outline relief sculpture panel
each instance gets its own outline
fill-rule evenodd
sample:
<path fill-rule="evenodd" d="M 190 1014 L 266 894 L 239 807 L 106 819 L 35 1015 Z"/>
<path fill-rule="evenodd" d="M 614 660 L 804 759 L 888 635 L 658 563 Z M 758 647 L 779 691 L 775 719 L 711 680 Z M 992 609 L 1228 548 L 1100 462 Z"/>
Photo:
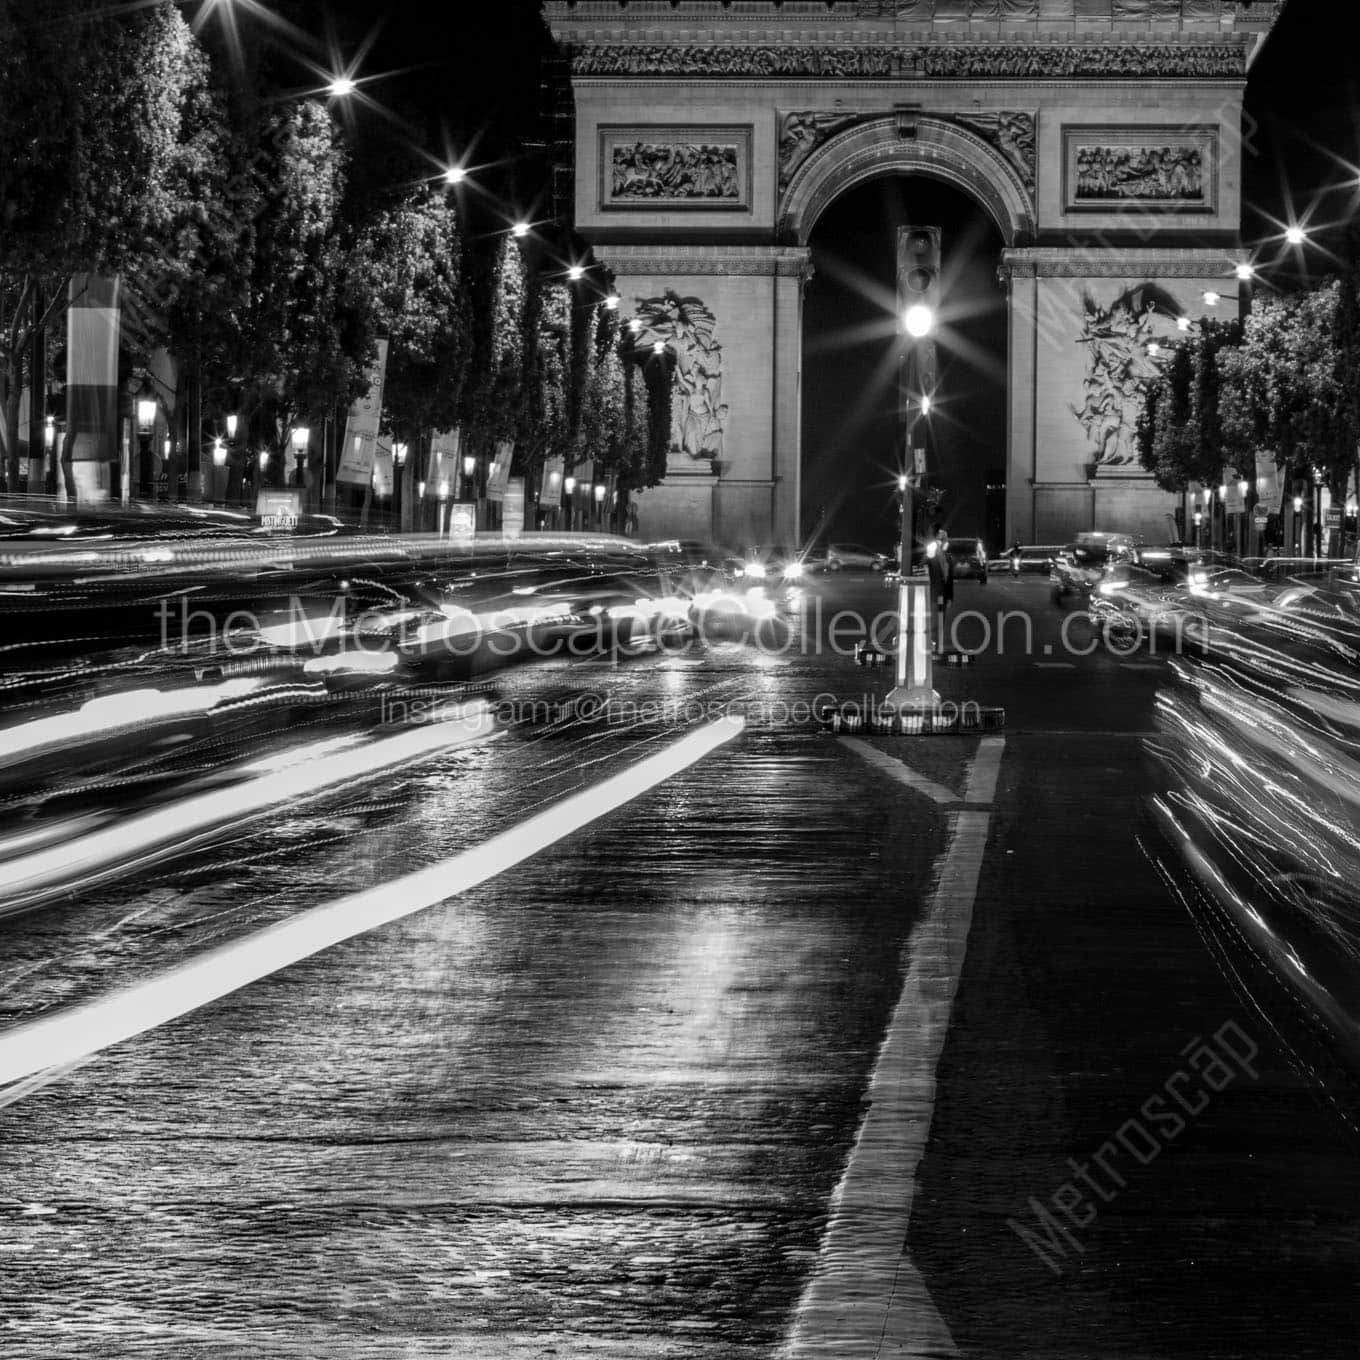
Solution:
<path fill-rule="evenodd" d="M 1214 211 L 1217 167 L 1216 128 L 1112 130 L 1064 128 L 1065 211 L 1159 208 L 1172 211 Z"/>
<path fill-rule="evenodd" d="M 654 208 L 746 209 L 749 205 L 750 159 L 750 128 L 652 128 L 601 129 L 601 207 Z"/>

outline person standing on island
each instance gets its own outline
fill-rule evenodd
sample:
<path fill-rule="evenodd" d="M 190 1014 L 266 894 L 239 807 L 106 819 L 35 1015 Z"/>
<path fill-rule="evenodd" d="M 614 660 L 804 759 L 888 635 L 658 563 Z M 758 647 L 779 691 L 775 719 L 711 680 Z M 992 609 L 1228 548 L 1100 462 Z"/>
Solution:
<path fill-rule="evenodd" d="M 948 536 L 942 524 L 937 522 L 933 527 L 934 538 L 927 546 L 927 564 L 932 602 L 936 613 L 938 632 L 934 648 L 936 654 L 942 654 L 944 650 L 948 609 L 952 603 L 954 578 L 952 563 L 948 554 Z"/>

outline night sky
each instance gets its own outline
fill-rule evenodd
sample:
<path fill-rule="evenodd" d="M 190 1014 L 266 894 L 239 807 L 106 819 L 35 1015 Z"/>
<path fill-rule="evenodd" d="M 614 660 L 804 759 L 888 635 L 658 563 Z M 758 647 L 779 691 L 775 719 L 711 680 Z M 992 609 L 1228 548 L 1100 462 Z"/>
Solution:
<path fill-rule="evenodd" d="M 804 532 L 812 533 L 825 509 L 828 536 L 889 546 L 896 536 L 891 514 L 894 449 L 894 387 L 882 357 L 891 343 L 894 227 L 912 216 L 944 228 L 948 291 L 941 357 L 942 406 L 931 473 L 946 486 L 949 524 L 955 534 L 988 532 L 984 486 L 989 472 L 1004 466 L 1004 299 L 994 280 L 1000 237 L 980 209 L 942 184 L 898 178 L 863 186 L 832 204 L 812 239 L 818 274 L 808 289 L 804 389 Z M 358 111 L 356 169 L 368 192 L 416 173 L 418 145 L 435 157 L 472 146 L 471 162 L 484 168 L 478 178 L 519 210 L 547 212 L 540 118 L 546 39 L 536 0 L 500 0 L 495 4 L 430 6 L 421 0 L 274 0 L 271 6 L 331 50 L 351 57 L 367 39 L 362 74 L 385 74 L 364 88 L 400 121 Z M 1348 42 L 1329 0 L 1292 0 L 1247 83 L 1244 182 L 1244 236 L 1248 243 L 1266 242 L 1290 220 L 1304 219 L 1317 244 L 1300 253 L 1265 243 L 1260 249 L 1265 285 L 1288 287 L 1333 268 L 1346 223 L 1359 204 L 1356 188 L 1360 158 L 1360 91 Z"/>

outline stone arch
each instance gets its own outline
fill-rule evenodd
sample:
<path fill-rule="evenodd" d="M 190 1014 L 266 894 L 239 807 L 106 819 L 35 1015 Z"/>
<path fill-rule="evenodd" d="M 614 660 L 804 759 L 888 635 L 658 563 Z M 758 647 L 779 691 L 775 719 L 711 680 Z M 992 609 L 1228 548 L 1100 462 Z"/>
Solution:
<path fill-rule="evenodd" d="M 1033 242 L 1035 213 L 1032 195 L 1012 164 L 977 134 L 942 119 L 921 116 L 915 120 L 914 135 L 902 136 L 896 115 L 867 121 L 830 139 L 812 153 L 797 170 L 783 195 L 779 217 L 779 239 L 786 244 L 807 245 L 814 224 L 835 198 L 861 182 L 887 174 L 918 174 L 952 184 L 974 197 L 994 219 L 1007 248 L 1023 247 Z"/>

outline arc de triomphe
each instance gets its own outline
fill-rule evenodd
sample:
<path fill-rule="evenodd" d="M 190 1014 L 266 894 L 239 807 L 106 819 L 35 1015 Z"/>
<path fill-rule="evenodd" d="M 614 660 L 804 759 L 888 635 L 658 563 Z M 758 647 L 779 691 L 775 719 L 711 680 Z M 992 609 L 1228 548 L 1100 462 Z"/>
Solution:
<path fill-rule="evenodd" d="M 1245 75 L 1284 0 L 804 0 L 678 0 L 545 0 L 547 22 L 570 58 L 575 104 L 575 226 L 616 274 L 619 293 L 641 343 L 665 343 L 676 362 L 677 399 L 666 483 L 640 498 L 642 535 L 708 537 L 733 544 L 798 540 L 803 286 L 810 273 L 809 235 L 819 216 L 843 190 L 886 173 L 930 176 L 969 192 L 993 217 L 1004 242 L 998 278 L 1008 291 L 1007 539 L 1052 543 L 1090 526 L 1138 530 L 1163 539 L 1172 501 L 1141 472 L 1133 439 L 1137 387 L 1157 361 L 1155 343 L 1209 310 L 1204 294 L 1221 294 L 1220 315 L 1239 293 L 1242 117 Z"/>

